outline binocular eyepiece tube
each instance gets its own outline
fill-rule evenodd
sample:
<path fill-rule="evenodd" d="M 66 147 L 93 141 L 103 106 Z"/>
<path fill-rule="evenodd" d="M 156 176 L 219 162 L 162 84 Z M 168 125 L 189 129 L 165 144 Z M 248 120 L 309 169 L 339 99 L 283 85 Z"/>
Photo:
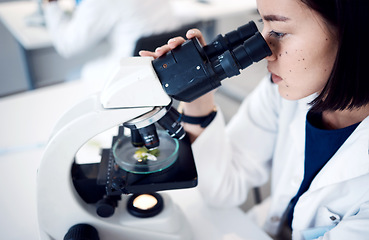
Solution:
<path fill-rule="evenodd" d="M 221 54 L 228 50 L 232 50 L 236 47 L 243 44 L 246 40 L 253 36 L 258 30 L 256 24 L 252 21 L 248 22 L 250 23 L 244 25 L 240 27 L 235 30 L 225 34 L 224 36 L 220 34 L 216 36 L 214 40 L 212 42 L 205 46 L 203 48 L 209 60 L 212 60 Z"/>
<path fill-rule="evenodd" d="M 239 70 L 245 69 L 253 63 L 261 60 L 272 53 L 268 45 L 262 36 L 258 31 L 255 23 L 251 21 L 247 24 L 240 27 L 236 30 L 226 34 L 224 36 L 218 35 L 214 41 L 202 48 L 197 39 L 191 39 L 164 55 L 152 61 L 153 67 L 163 87 L 167 94 L 175 99 L 182 101 L 189 102 L 220 86 L 220 80 L 240 74 Z"/>

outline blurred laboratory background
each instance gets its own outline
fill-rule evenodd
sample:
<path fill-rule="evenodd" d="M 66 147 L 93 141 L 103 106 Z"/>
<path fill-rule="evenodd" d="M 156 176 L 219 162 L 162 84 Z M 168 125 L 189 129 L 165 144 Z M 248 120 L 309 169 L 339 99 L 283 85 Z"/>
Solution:
<path fill-rule="evenodd" d="M 35 0 L 0 0 L 0 100 L 30 91 L 70 81 L 88 80 L 88 75 L 83 75 L 84 70 L 88 64 L 98 70 L 95 64 L 105 58 L 117 44 L 116 40 L 112 41 L 107 34 L 96 41 L 97 45 L 89 44 L 76 54 L 64 54 L 57 48 L 53 39 L 45 24 L 43 1 Z M 176 24 L 168 24 L 168 18 L 155 19 L 159 22 L 150 22 L 151 25 L 159 26 L 164 23 L 169 26 L 154 32 L 152 31 L 142 32 L 141 36 L 135 35 L 134 44 L 126 44 L 127 35 L 122 34 L 119 44 L 131 48 L 126 57 L 137 55 L 138 50 L 157 46 L 163 39 L 167 40 L 171 37 L 182 33 L 190 27 L 199 27 L 205 34 L 206 39 L 209 43 L 217 34 L 224 34 L 252 20 L 257 24 L 260 30 L 261 25 L 254 0 L 211 0 L 207 1 L 193 0 L 169 0 L 171 16 L 176 18 Z M 225 115 L 226 122 L 235 114 L 243 98 L 247 96 L 267 72 L 265 60 L 244 69 L 244 74 L 222 82 L 222 86 L 216 92 L 217 101 Z M 247 201 L 241 208 L 246 211 L 261 199 L 267 197 L 269 193 L 268 183 L 251 194 Z M 79 6 L 74 0 L 59 0 L 58 4 L 67 17 L 72 17 Z M 126 24 L 134 27 L 134 23 Z M 110 31 L 114 31 L 113 27 Z"/>

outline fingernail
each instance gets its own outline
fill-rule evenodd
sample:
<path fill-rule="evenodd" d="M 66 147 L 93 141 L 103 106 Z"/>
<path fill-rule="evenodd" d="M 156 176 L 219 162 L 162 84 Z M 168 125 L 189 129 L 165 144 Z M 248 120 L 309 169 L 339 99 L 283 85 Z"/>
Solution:
<path fill-rule="evenodd" d="M 176 39 L 170 39 L 169 41 L 168 39 L 168 44 L 176 41 Z"/>
<path fill-rule="evenodd" d="M 161 48 L 159 47 L 155 49 L 155 52 L 157 52 L 161 50 Z"/>
<path fill-rule="evenodd" d="M 194 30 L 190 30 L 189 29 L 188 34 L 193 35 L 195 34 L 195 31 Z"/>

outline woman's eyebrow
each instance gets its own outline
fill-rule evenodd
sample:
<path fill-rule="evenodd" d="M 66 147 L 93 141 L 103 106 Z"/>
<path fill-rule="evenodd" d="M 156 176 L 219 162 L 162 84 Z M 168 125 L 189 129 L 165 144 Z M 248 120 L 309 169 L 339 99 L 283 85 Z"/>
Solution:
<path fill-rule="evenodd" d="M 285 22 L 289 20 L 290 20 L 290 18 L 278 15 L 267 15 L 263 16 L 263 19 L 266 21 L 276 21 Z"/>

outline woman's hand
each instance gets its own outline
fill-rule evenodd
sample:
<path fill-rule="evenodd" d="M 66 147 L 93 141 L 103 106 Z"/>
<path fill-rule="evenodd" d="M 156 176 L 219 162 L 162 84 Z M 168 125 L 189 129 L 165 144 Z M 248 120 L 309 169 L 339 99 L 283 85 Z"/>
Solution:
<path fill-rule="evenodd" d="M 175 37 L 171 39 L 170 39 L 167 44 L 157 48 L 155 52 L 147 51 L 143 50 L 139 52 L 139 55 L 143 57 L 146 56 L 157 58 L 173 49 L 182 44 L 186 41 L 183 37 Z M 191 29 L 186 33 L 186 37 L 189 39 L 196 37 L 199 41 L 202 46 L 206 45 L 204 38 L 200 30 L 196 29 Z"/>
<path fill-rule="evenodd" d="M 205 116 L 209 114 L 213 111 L 215 107 L 214 98 L 214 91 L 206 94 L 189 103 L 183 102 L 181 104 L 182 110 L 185 114 L 189 116 L 198 117 Z M 145 51 L 144 50 L 139 52 L 140 56 L 151 56 L 149 57 L 157 58 L 184 43 L 185 39 L 182 37 L 176 37 L 169 40 L 167 44 L 157 48 L 155 52 Z M 183 123 L 184 128 L 189 135 L 192 142 L 201 134 L 204 129 L 199 126 L 201 125 L 195 125 L 187 123 Z M 196 29 L 191 29 L 186 33 L 186 37 L 189 39 L 196 37 L 199 41 L 202 46 L 205 46 L 206 44 L 205 40 L 200 30 Z"/>

